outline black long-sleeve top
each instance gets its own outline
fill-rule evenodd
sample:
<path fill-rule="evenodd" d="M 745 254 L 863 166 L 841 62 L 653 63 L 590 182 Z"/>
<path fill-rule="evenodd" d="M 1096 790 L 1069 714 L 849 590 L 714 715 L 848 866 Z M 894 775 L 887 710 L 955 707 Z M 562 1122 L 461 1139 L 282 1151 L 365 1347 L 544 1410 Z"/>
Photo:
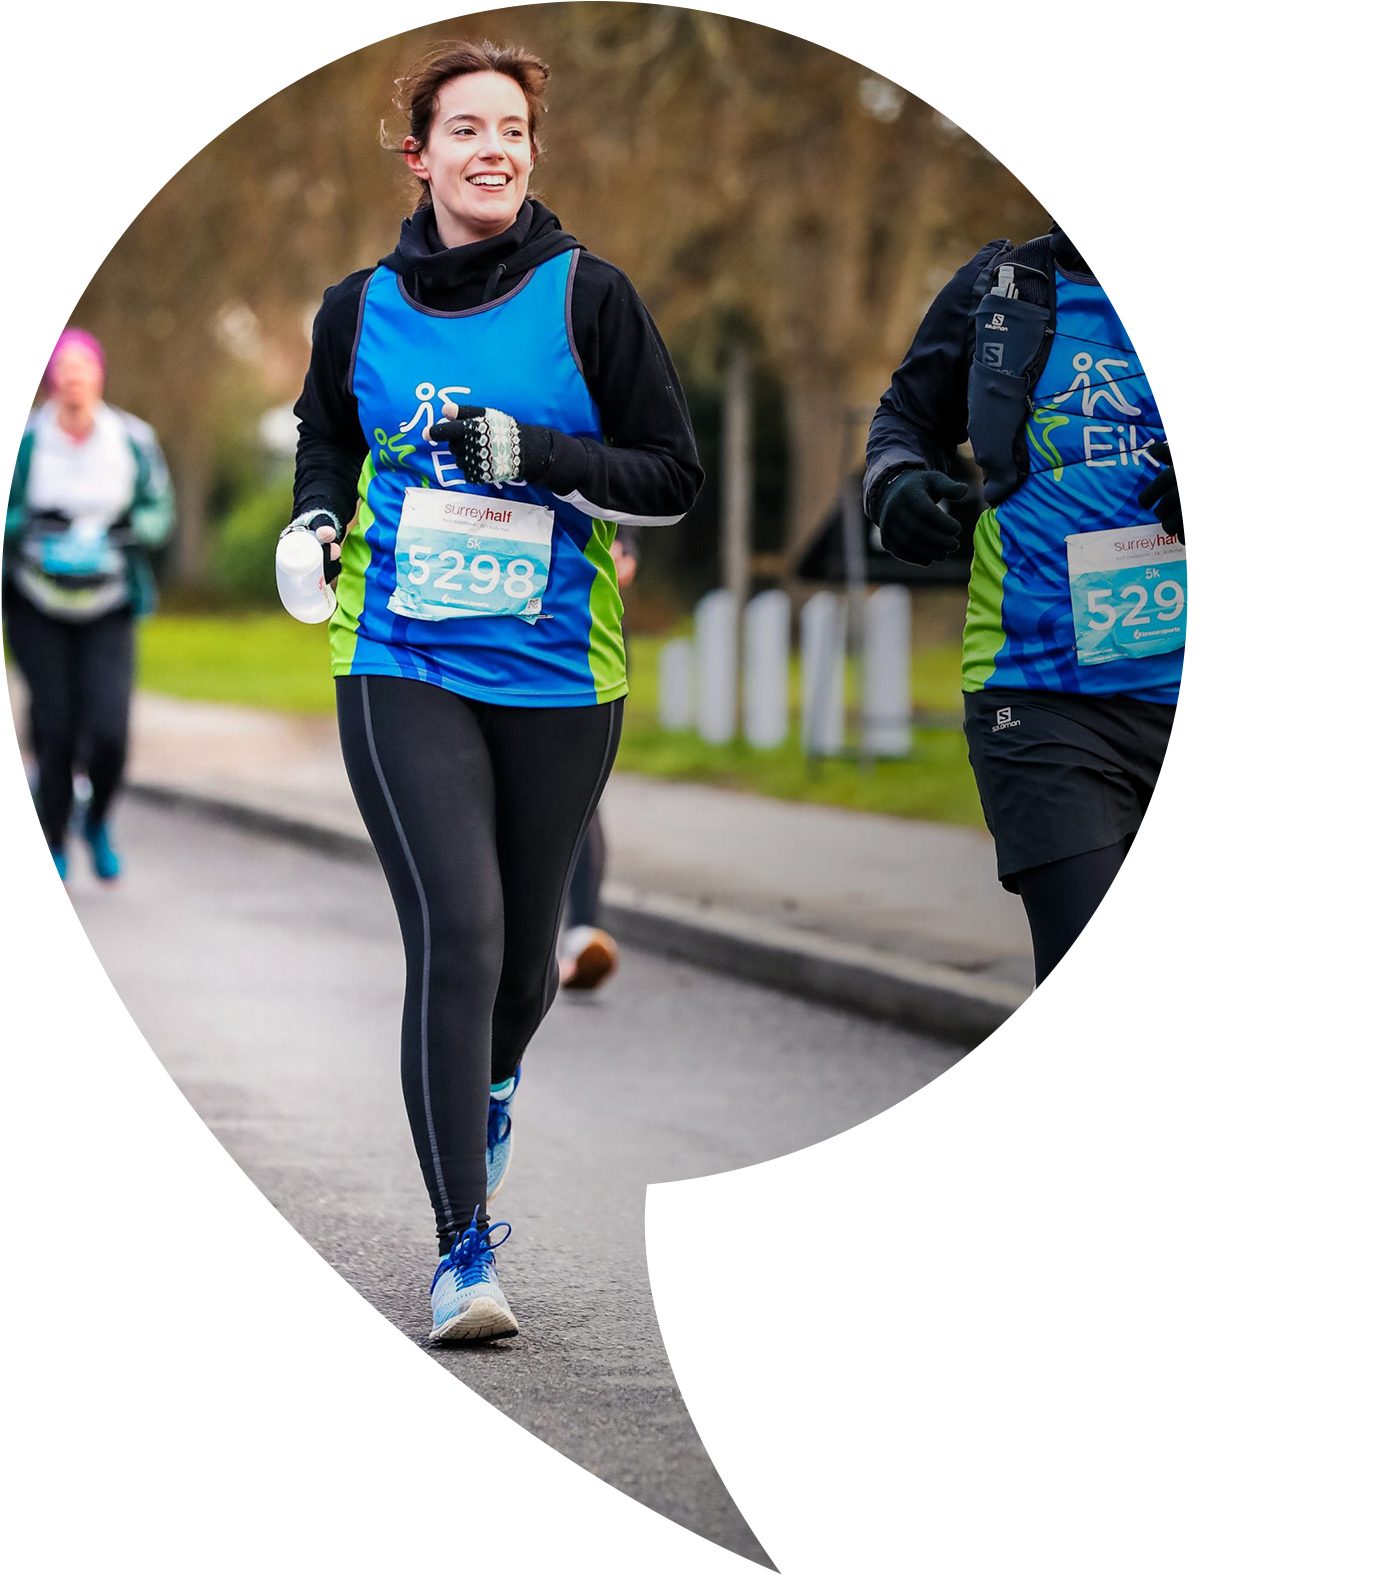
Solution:
<path fill-rule="evenodd" d="M 929 308 L 872 421 L 867 445 L 864 496 L 867 514 L 876 519 L 884 491 L 901 470 L 925 467 L 949 473 L 953 451 L 968 438 L 968 377 L 974 351 L 974 313 L 979 303 L 976 281 L 990 262 L 1011 247 L 1007 239 L 988 242 L 951 277 Z M 1066 232 L 1053 222 L 1049 233 L 1057 266 L 1078 277 L 1094 277 Z"/>
<path fill-rule="evenodd" d="M 380 263 L 400 275 L 409 294 L 422 306 L 441 311 L 459 311 L 484 304 L 504 293 L 529 270 L 566 250 L 580 251 L 569 304 L 571 333 L 587 386 L 599 410 L 606 443 L 557 432 L 551 464 L 540 484 L 560 496 L 576 495 L 580 506 L 594 516 L 639 525 L 673 524 L 692 506 L 703 478 L 683 391 L 661 337 L 636 291 L 621 270 L 588 252 L 541 203 L 528 199 L 510 230 L 487 240 L 452 249 L 442 246 L 430 208 L 421 209 L 403 223 L 398 247 Z M 357 484 L 366 449 L 350 381 L 361 299 L 373 269 L 362 269 L 327 291 L 313 328 L 311 362 L 295 412 L 300 422 L 294 486 L 294 515 L 325 507 L 343 524 L 352 519 L 358 504 Z"/>

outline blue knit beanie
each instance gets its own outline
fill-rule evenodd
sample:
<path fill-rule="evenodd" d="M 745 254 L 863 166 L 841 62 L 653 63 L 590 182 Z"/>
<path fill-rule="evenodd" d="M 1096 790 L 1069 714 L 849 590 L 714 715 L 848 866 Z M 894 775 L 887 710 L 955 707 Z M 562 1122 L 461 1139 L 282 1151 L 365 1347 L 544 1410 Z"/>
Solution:
<path fill-rule="evenodd" d="M 1163 47 L 1145 38 L 1110 38 L 1108 44 L 1101 44 L 1071 66 L 1055 87 L 1055 146 L 1066 181 L 1075 180 L 1069 171 L 1069 158 L 1083 113 L 1115 77 L 1128 76 L 1128 71 L 1152 71 L 1168 80 L 1181 100 L 1181 129 L 1186 129 L 1186 77 L 1181 76 L 1181 69 Z"/>

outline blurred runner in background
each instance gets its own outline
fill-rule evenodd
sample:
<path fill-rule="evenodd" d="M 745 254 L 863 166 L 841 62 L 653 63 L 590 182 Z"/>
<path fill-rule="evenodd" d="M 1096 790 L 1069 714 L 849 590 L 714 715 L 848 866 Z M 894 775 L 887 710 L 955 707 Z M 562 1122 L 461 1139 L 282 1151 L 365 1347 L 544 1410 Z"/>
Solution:
<path fill-rule="evenodd" d="M 122 870 L 107 824 L 126 761 L 134 659 L 134 621 L 155 606 L 154 580 L 145 554 L 166 542 L 173 523 L 173 500 L 164 457 L 149 425 L 103 402 L 106 357 L 96 338 L 72 327 L 62 334 L 44 374 L 43 401 L 30 416 L 20 446 L 6 513 L 3 600 L 8 642 L 28 690 L 30 737 L 37 764 L 36 801 L 42 827 L 60 876 L 67 879 L 66 840 L 73 811 L 75 768 L 85 766 L 91 789 L 77 824 L 100 880 L 115 880 Z"/>
<path fill-rule="evenodd" d="M 607 850 L 600 809 L 593 816 L 579 852 L 569 890 L 565 932 L 561 940 L 559 964 L 561 989 L 576 991 L 593 991 L 616 970 L 619 954 L 615 940 L 599 926 L 601 891 L 605 876 Z M 626 591 L 634 581 L 639 564 L 638 532 L 625 524 L 620 527 L 611 548 L 619 590 Z"/>

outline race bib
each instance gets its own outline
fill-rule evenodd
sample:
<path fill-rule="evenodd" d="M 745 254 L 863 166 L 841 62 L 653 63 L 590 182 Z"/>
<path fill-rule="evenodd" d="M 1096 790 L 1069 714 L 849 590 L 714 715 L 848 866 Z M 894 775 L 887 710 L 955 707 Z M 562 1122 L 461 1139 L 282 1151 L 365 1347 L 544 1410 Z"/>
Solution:
<path fill-rule="evenodd" d="M 538 505 L 463 492 L 411 487 L 405 494 L 395 545 L 396 586 L 387 603 L 390 611 L 411 618 L 430 621 L 483 616 L 516 616 L 533 624 L 539 616 L 550 569 L 554 512 Z"/>
<path fill-rule="evenodd" d="M 1069 579 L 1078 661 L 1083 665 L 1165 654 L 1185 646 L 1187 588 L 1185 545 L 1177 539 L 1155 526 L 1084 533 L 1066 537 Z"/>

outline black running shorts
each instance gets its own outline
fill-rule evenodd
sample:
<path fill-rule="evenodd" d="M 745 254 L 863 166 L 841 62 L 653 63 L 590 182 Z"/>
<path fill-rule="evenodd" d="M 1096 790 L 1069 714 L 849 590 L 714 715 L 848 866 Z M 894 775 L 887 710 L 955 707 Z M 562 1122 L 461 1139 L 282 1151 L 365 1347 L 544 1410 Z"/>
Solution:
<path fill-rule="evenodd" d="M 965 733 L 984 814 L 997 846 L 998 876 L 1009 891 L 1017 891 L 1016 876 L 1022 871 L 1118 843 L 1136 834 L 1156 784 L 1176 708 L 1134 699 L 990 688 L 965 695 Z"/>

